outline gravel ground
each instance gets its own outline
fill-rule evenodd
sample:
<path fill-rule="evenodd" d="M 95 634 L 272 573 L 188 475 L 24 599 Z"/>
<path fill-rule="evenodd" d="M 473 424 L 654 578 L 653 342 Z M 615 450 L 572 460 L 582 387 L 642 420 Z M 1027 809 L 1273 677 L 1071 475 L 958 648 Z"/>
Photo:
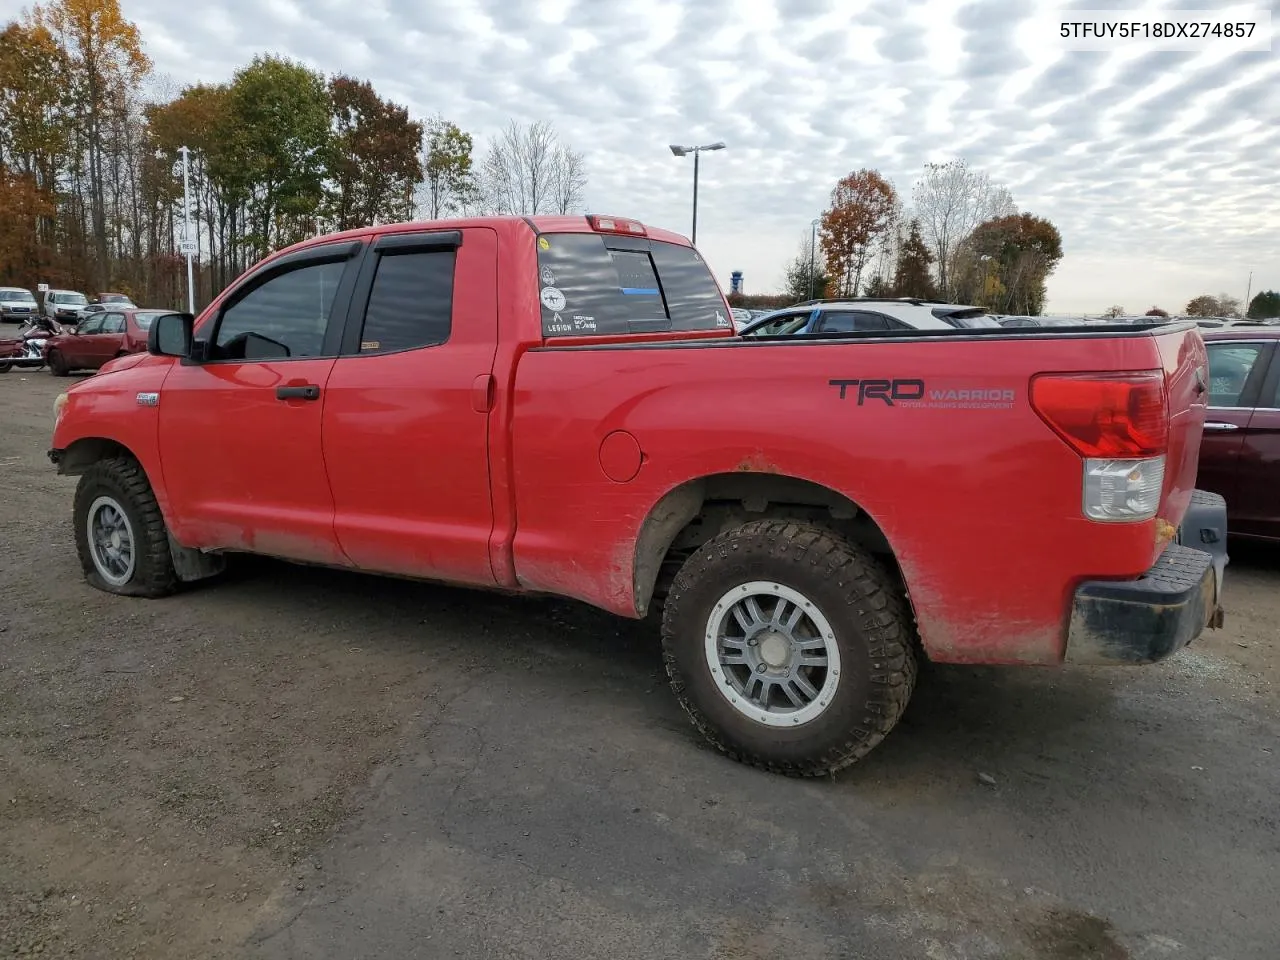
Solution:
<path fill-rule="evenodd" d="M 46 458 L 53 396 L 66 384 L 42 372 L 0 375 L 0 514 L 5 518 L 0 593 L 0 956 L 176 958 L 795 957 L 1273 960 L 1280 935 L 1279 769 L 1280 550 L 1234 548 L 1227 586 L 1228 625 L 1163 665 L 1135 670 L 929 668 L 900 728 L 865 762 L 831 782 L 793 782 L 730 763 L 704 749 L 665 689 L 653 624 L 625 622 L 571 603 L 522 600 L 246 559 L 224 580 L 157 603 L 113 598 L 86 587 L 76 567 L 68 514 L 75 481 L 57 477 Z"/>

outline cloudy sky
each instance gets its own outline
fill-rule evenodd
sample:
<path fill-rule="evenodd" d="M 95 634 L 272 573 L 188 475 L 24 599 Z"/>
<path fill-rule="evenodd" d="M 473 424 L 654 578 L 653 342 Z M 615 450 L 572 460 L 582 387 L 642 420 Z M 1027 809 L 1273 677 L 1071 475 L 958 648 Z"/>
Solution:
<path fill-rule="evenodd" d="M 1050 282 L 1048 312 L 1099 312 L 1114 303 L 1138 313 L 1155 304 L 1177 311 L 1196 293 L 1226 291 L 1243 298 L 1251 269 L 1254 289 L 1280 289 L 1280 41 L 1280 2 L 1049 0 L 301 0 L 123 0 L 124 14 L 139 25 L 157 69 L 179 83 L 223 80 L 259 51 L 287 55 L 322 70 L 362 76 L 421 118 L 438 111 L 483 141 L 510 118 L 548 120 L 588 158 L 588 209 L 633 217 L 688 233 L 693 160 L 673 158 L 667 144 L 726 141 L 728 149 L 702 157 L 698 243 L 727 288 L 730 270 L 742 269 L 748 293 L 775 290 L 838 177 L 862 166 L 878 168 L 906 196 L 924 163 L 960 156 L 1010 187 L 1019 208 L 1051 219 L 1063 233 L 1066 256 Z M 1272 51 L 1136 52 L 1119 44 L 1104 52 L 1060 52 L 1052 40 L 1053 16 L 1081 9 L 1174 9 L 1268 9 L 1274 21 Z M 17 13 L 17 0 L 0 0 L 0 12 Z"/>

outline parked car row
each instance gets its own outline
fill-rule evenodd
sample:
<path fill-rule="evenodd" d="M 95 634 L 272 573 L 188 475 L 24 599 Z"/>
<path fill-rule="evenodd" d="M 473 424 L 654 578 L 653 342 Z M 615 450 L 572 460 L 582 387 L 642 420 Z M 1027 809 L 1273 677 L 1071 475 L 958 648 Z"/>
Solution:
<path fill-rule="evenodd" d="M 81 292 L 63 289 L 51 289 L 44 292 L 42 300 L 28 289 L 17 287 L 0 287 L 0 320 L 17 323 L 21 323 L 36 315 L 62 323 L 76 323 L 88 316 L 113 308 L 136 308 L 129 295 L 115 292 L 101 292 L 91 299 Z"/>

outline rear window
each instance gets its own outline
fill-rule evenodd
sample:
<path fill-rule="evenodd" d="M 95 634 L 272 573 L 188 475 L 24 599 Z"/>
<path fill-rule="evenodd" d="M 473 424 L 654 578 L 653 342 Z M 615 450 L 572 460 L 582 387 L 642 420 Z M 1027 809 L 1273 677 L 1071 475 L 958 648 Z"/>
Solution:
<path fill-rule="evenodd" d="M 167 315 L 165 312 L 138 312 L 134 314 L 135 324 L 142 330 L 148 330 L 156 318 L 160 316 Z"/>
<path fill-rule="evenodd" d="M 693 331 L 731 328 L 729 313 L 719 289 L 701 256 L 689 247 L 638 237 L 593 234 L 545 234 L 538 238 L 538 264 L 543 336 L 552 337 L 571 335 L 610 335 L 656 331 Z"/>
<path fill-rule="evenodd" d="M 954 327 L 961 328 L 982 328 L 1001 327 L 1000 323 L 980 308 L 957 309 L 951 308 L 936 308 L 932 310 L 934 316 Z"/>

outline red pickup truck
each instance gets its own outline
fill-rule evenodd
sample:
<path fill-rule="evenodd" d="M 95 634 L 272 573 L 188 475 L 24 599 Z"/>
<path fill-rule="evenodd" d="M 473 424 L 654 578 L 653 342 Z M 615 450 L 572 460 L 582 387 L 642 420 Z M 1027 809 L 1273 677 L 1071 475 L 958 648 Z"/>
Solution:
<path fill-rule="evenodd" d="M 682 237 L 616 217 L 489 218 L 382 226 L 312 239 L 259 262 L 196 318 L 168 313 L 150 325 L 148 352 L 114 360 L 58 399 L 51 457 L 61 473 L 79 475 L 73 526 L 87 581 L 111 593 L 156 597 L 219 571 L 226 555 L 245 551 L 302 562 L 496 589 L 571 597 L 633 619 L 661 610 L 663 654 L 673 690 L 703 735 L 732 757 L 791 775 L 823 775 L 864 757 L 896 724 L 915 685 L 917 660 L 997 664 L 1148 663 L 1169 655 L 1220 621 L 1226 528 L 1222 498 L 1193 490 L 1206 400 L 1206 346 L 1194 326 L 897 331 L 743 339 L 734 335 L 726 299 L 698 252 Z"/>

